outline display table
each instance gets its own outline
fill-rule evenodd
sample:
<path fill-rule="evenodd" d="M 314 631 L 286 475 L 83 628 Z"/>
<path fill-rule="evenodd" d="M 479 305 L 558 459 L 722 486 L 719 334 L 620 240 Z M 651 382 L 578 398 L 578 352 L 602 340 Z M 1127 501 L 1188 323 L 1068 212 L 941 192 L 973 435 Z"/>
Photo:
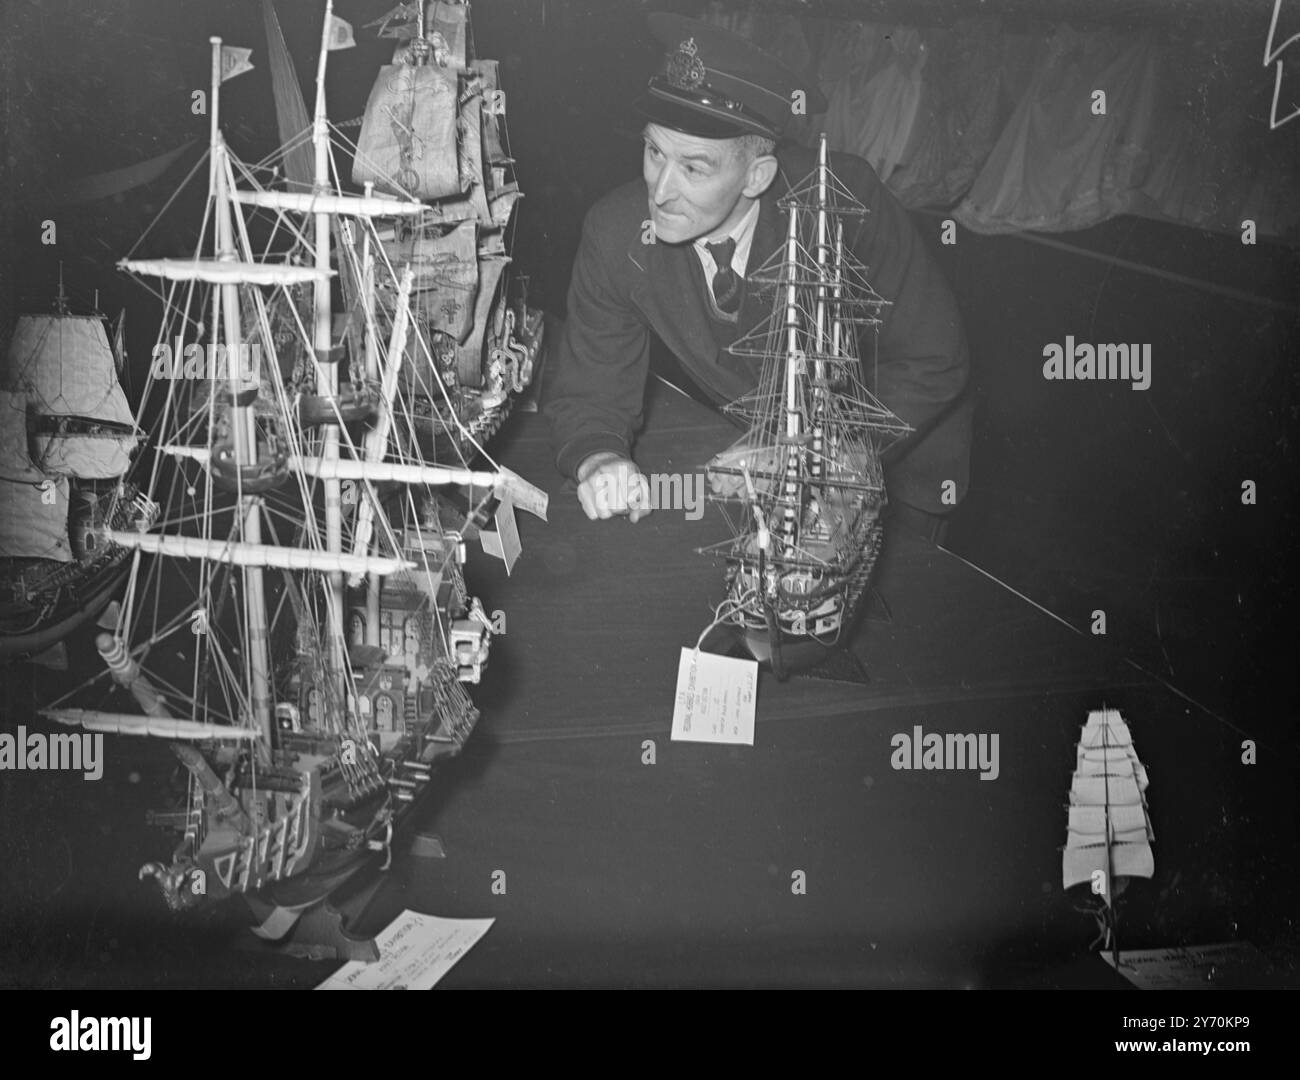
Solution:
<path fill-rule="evenodd" d="M 480 727 L 427 809 L 427 826 L 445 840 L 448 858 L 405 861 L 374 903 L 365 924 L 377 930 L 404 907 L 449 916 L 497 918 L 493 929 L 452 971 L 442 985 L 836 985 L 959 986 L 1021 984 L 1063 969 L 1065 982 L 1114 985 L 1114 976 L 1086 952 L 1093 920 L 1072 910 L 1060 884 L 1066 801 L 1078 732 L 1090 706 L 1130 707 L 1133 728 L 1157 784 L 1157 806 L 1175 795 L 1178 769 L 1155 732 L 1172 721 L 1218 748 L 1214 722 L 1186 716 L 1175 698 L 1108 653 L 1103 644 L 1073 632 L 930 543 L 902 534 L 890 536 L 875 580 L 892 621 L 865 621 L 853 647 L 873 679 L 869 686 L 762 675 L 753 748 L 674 743 L 669 740 L 679 649 L 693 644 L 723 595 L 722 563 L 694 552 L 728 533 L 716 506 L 692 521 L 680 510 L 659 510 L 640 522 L 590 522 L 553 466 L 544 422 L 531 415 L 517 418 L 496 456 L 552 495 L 548 525 L 520 514 L 524 553 L 508 580 L 501 563 L 471 559 L 471 585 L 490 610 L 505 610 L 507 634 L 494 641 L 490 670 L 474 695 L 484 714 Z M 726 421 L 690 400 L 659 387 L 636 456 L 644 472 L 693 472 L 735 436 Z M 974 771 L 904 771 L 891 768 L 891 737 L 922 731 L 998 735 L 999 775 L 986 782 Z M 795 893 L 795 871 L 803 871 L 805 893 Z"/>
<path fill-rule="evenodd" d="M 481 686 L 472 689 L 483 716 L 462 755 L 440 768 L 410 827 L 442 838 L 446 858 L 412 857 L 407 836 L 354 926 L 375 933 L 402 911 L 497 921 L 440 986 L 1126 986 L 1087 948 L 1096 928 L 1060 888 L 1067 801 L 1078 733 L 1090 707 L 1123 708 L 1149 775 L 1157 878 L 1135 884 L 1121 905 L 1126 948 L 1206 943 L 1252 934 L 1252 920 L 1285 919 L 1293 870 L 1295 788 L 1284 754 L 1262 745 L 1259 767 L 1241 784 L 1241 735 L 1126 663 L 1102 639 L 1074 632 L 946 551 L 900 532 L 889 536 L 875 581 L 883 601 L 853 643 L 870 685 L 760 677 L 754 747 L 673 743 L 669 738 L 680 648 L 693 645 L 723 595 L 723 564 L 694 551 L 728 535 L 716 506 L 691 521 L 683 511 L 659 510 L 640 522 L 589 522 L 554 467 L 542 418 L 515 416 L 493 453 L 551 495 L 549 524 L 520 514 L 523 553 L 511 576 L 473 545 L 467 570 L 471 591 L 506 618 Z M 338 965 L 292 958 L 253 943 L 242 904 L 229 904 L 183 920 L 171 917 L 134 868 L 166 851 L 166 836 L 144 823 L 175 765 L 164 748 L 106 739 L 104 779 L 8 772 L 0 780 L 5 876 L 0 883 L 0 981 L 9 986 L 313 988 Z M 693 472 L 735 436 L 728 423 L 693 401 L 658 388 L 636 456 L 646 472 Z M 893 737 L 929 733 L 997 736 L 998 777 L 982 781 L 977 770 L 895 770 Z M 98 660 L 84 640 L 72 650 L 86 668 Z"/>

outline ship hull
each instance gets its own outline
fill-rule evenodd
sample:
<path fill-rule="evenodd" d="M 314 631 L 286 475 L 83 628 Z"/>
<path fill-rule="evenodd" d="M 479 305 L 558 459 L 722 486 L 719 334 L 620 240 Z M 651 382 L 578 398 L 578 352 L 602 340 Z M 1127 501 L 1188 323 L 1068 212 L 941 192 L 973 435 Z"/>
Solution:
<path fill-rule="evenodd" d="M 83 578 L 77 578 L 61 590 L 72 595 L 61 601 L 49 615 L 41 619 L 38 625 L 21 633 L 8 633 L 0 629 L 0 662 L 26 659 L 36 655 L 60 642 L 103 610 L 123 583 L 129 569 L 129 551 L 123 550 L 113 556 L 107 564 L 91 568 Z"/>
<path fill-rule="evenodd" d="M 282 786 L 284 780 L 267 773 L 261 793 L 242 792 L 236 800 L 252 820 L 235 829 L 206 813 L 207 803 L 201 791 L 191 790 L 190 831 L 175 852 L 170 867 L 155 862 L 141 868 L 140 877 L 153 877 L 168 905 L 176 911 L 192 906 L 198 899 L 220 900 L 237 895 L 287 908 L 303 908 L 322 900 L 372 862 L 376 852 L 386 849 L 393 815 L 391 796 L 375 772 L 368 791 L 352 799 L 342 787 L 337 772 L 325 779 L 316 766 L 301 775 L 297 792 Z M 201 819 L 205 827 L 196 839 L 192 826 Z"/>
<path fill-rule="evenodd" d="M 771 669 L 781 678 L 787 674 L 815 667 L 850 643 L 864 609 L 864 599 L 883 539 L 883 527 L 874 516 L 858 529 L 857 538 L 859 557 L 850 573 L 821 597 L 820 607 L 830 607 L 834 612 L 834 626 L 827 628 L 825 614 L 819 617 L 815 610 L 797 621 L 787 616 L 783 618 L 747 608 L 739 639 L 753 660 Z M 741 564 L 733 584 L 733 596 L 745 588 L 745 565 Z M 792 630 L 792 626 L 813 630 L 802 633 Z"/>
<path fill-rule="evenodd" d="M 319 852 L 308 866 L 291 877 L 271 883 L 260 891 L 261 897 L 282 907 L 296 907 L 319 903 L 381 857 L 377 852 L 364 845 L 354 850 Z M 382 791 L 373 804 L 364 809 L 372 815 L 371 822 L 365 833 L 366 841 L 379 839 L 384 835 L 388 795 Z"/>

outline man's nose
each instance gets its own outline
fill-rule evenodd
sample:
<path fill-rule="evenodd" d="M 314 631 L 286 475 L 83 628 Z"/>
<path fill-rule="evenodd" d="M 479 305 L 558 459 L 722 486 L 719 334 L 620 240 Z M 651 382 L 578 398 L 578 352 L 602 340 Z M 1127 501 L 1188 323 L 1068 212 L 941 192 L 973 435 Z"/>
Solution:
<path fill-rule="evenodd" d="M 662 206 L 673 198 L 676 194 L 672 168 L 671 164 L 665 164 L 661 169 L 656 177 L 653 189 L 653 195 L 656 205 Z"/>

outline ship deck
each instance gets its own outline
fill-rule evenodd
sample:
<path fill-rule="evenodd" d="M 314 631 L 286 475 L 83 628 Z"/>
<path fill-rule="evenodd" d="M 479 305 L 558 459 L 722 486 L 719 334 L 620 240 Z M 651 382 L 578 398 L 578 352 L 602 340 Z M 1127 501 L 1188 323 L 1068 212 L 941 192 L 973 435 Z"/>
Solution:
<path fill-rule="evenodd" d="M 496 918 L 495 926 L 443 979 L 442 986 L 832 986 L 943 987 L 1126 986 L 1088 947 L 1096 928 L 1060 888 L 1066 800 L 1079 730 L 1090 707 L 1123 708 L 1150 776 L 1157 879 L 1132 885 L 1121 906 L 1126 949 L 1232 938 L 1224 914 L 1245 903 L 1259 926 L 1287 911 L 1295 795 L 1292 775 L 1262 751 L 1253 785 L 1228 784 L 1220 778 L 1240 760 L 1242 731 L 1187 701 L 1101 639 L 1073 630 L 996 583 L 958 556 L 905 533 L 889 535 L 875 581 L 884 600 L 854 642 L 871 684 L 761 677 L 753 748 L 674 743 L 669 738 L 679 649 L 693 644 L 722 596 L 722 563 L 694 553 L 727 533 L 716 508 L 691 521 L 683 511 L 658 510 L 642 522 L 589 522 L 553 468 L 543 420 L 527 413 L 514 419 L 497 449 L 499 459 L 551 493 L 549 525 L 520 514 L 524 552 L 512 575 L 474 550 L 469 582 L 488 610 L 505 609 L 507 621 L 476 699 L 484 716 L 461 757 L 444 766 L 419 826 L 443 837 L 446 859 L 399 857 L 357 925 L 376 932 L 404 908 L 447 916 Z M 12 773 L 2 780 L 7 869 L 0 967 L 5 985 L 311 987 L 337 966 L 273 955 L 237 932 L 229 913 L 189 927 L 171 921 L 133 868 L 165 851 L 141 819 L 169 764 L 109 740 L 103 781 Z M 691 400 L 658 389 L 637 457 L 645 472 L 693 472 L 734 436 L 729 424 Z M 894 770 L 891 738 L 921 731 L 998 735 L 999 776 L 986 782 L 974 771 Z M 792 873 L 805 873 L 806 895 L 792 893 Z M 494 872 L 505 871 L 506 895 L 492 893 Z M 655 743 L 656 764 L 642 764 L 646 739 Z"/>

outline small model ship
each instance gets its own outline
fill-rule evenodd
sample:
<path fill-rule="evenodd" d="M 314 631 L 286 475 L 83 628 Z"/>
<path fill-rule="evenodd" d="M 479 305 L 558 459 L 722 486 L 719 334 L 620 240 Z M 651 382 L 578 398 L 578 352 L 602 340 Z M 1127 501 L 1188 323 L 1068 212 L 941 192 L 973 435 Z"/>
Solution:
<path fill-rule="evenodd" d="M 125 579 L 130 552 L 119 545 L 100 542 L 103 528 L 130 529 L 145 522 L 147 506 L 125 480 L 138 444 L 138 431 L 118 377 L 122 362 L 120 346 L 111 348 L 103 315 L 71 313 L 61 279 L 55 311 L 19 317 L 0 379 L 0 662 L 26 657 L 66 667 L 58 651 L 66 635 L 103 610 Z"/>
<path fill-rule="evenodd" d="M 1067 890 L 1086 883 L 1099 905 L 1092 910 L 1100 929 L 1098 941 L 1104 948 L 1115 947 L 1118 962 L 1118 946 L 1115 936 L 1115 901 L 1133 877 L 1150 879 L 1155 872 L 1151 845 L 1154 840 L 1145 794 L 1149 782 L 1146 771 L 1135 751 L 1128 727 L 1117 709 L 1090 710 L 1079 741 L 1069 800 L 1067 841 L 1063 852 L 1063 887 Z"/>
<path fill-rule="evenodd" d="M 730 518 L 734 539 L 702 550 L 726 555 L 729 623 L 739 630 L 745 649 L 782 679 L 790 671 L 813 666 L 849 639 L 882 542 L 881 514 L 886 500 L 880 453 L 911 430 L 866 388 L 859 336 L 874 344 L 883 300 L 868 283 L 865 269 L 845 245 L 845 222 L 868 213 L 830 170 L 825 135 L 821 137 L 816 169 L 778 202 L 789 216 L 786 243 L 750 276 L 753 283 L 776 290 L 771 315 L 730 347 L 732 354 L 762 361 L 757 389 L 726 408 L 749 419 L 748 454 L 731 465 L 710 464 L 710 478 L 738 492 L 722 502 L 740 502 L 738 521 Z"/>
<path fill-rule="evenodd" d="M 420 319 L 416 266 L 384 240 L 394 221 L 423 222 L 430 208 L 419 200 L 339 191 L 325 106 L 325 59 L 340 24 L 326 2 L 313 122 L 293 140 L 312 139 L 313 191 L 270 190 L 226 146 L 218 125 L 222 46 L 214 37 L 209 193 L 199 249 L 189 258 L 127 258 L 121 268 L 166 282 L 168 304 L 142 409 L 156 437 L 149 489 L 158 527 L 105 528 L 108 540 L 131 553 L 130 584 L 115 630 L 97 643 L 113 679 L 135 707 L 72 708 L 61 698 L 44 715 L 88 730 L 165 740 L 184 768 L 187 790 L 181 809 L 153 815 L 181 835 L 170 860 L 142 867 L 174 909 L 241 894 L 266 918 L 259 935 L 280 940 L 300 914 L 389 850 L 395 825 L 430 782 L 433 767 L 462 748 L 480 715 L 462 685 L 478 682 L 488 656 L 492 623 L 464 587 L 462 527 L 484 524 L 519 478 L 496 468 L 471 468 L 463 448 L 484 452 L 465 419 L 437 341 Z M 434 439 L 420 399 L 439 400 L 456 438 Z M 522 357 L 502 344 L 512 359 L 486 381 L 518 374 Z M 467 515 L 433 493 L 454 486 L 461 490 Z M 345 309 L 336 319 L 331 284 L 337 276 Z"/>

